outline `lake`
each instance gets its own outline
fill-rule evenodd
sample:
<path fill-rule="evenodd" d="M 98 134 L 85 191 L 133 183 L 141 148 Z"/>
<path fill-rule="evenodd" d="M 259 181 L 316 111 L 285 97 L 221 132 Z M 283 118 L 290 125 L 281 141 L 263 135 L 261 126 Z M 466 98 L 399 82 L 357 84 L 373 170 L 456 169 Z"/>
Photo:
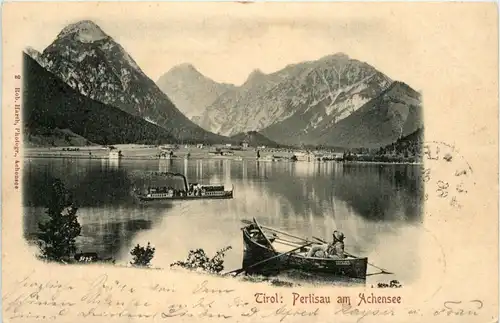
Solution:
<path fill-rule="evenodd" d="M 240 268 L 243 248 L 241 220 L 256 218 L 261 224 L 306 237 L 317 236 L 329 241 L 334 230 L 339 229 L 345 234 L 346 251 L 361 256 L 368 256 L 370 262 L 394 272 L 398 275 L 384 278 L 408 282 L 418 277 L 419 258 L 416 246 L 421 235 L 422 209 L 422 194 L 419 189 L 421 165 L 347 164 L 332 162 L 267 162 L 205 159 L 201 160 L 130 160 L 112 161 L 104 159 L 32 158 L 24 161 L 23 185 L 24 189 L 24 237 L 31 242 L 37 230 L 37 222 L 44 217 L 44 191 L 52 179 L 59 178 L 73 194 L 79 207 L 78 216 L 83 233 L 78 239 L 79 250 L 83 252 L 97 252 L 102 258 L 113 257 L 119 263 L 127 263 L 131 260 L 130 249 L 137 244 L 145 245 L 149 241 L 156 249 L 153 266 L 167 268 L 173 262 L 185 259 L 191 249 L 203 248 L 209 255 L 226 246 L 233 246 L 226 256 L 225 266 L 227 270 Z M 234 199 L 225 200 L 171 201 L 159 203 L 142 204 L 133 199 L 131 193 L 134 187 L 146 185 L 148 180 L 142 175 L 149 171 L 167 171 L 185 173 L 189 182 L 222 183 L 234 186 Z"/>

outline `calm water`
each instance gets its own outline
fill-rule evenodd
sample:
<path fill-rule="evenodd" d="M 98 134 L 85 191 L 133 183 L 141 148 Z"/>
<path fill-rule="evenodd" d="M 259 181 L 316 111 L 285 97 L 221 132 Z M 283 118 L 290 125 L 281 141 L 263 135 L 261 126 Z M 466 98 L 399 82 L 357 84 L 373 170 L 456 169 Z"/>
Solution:
<path fill-rule="evenodd" d="M 114 257 L 120 264 L 130 261 L 129 251 L 137 242 L 143 245 L 150 241 L 157 249 L 152 265 L 166 268 L 175 261 L 185 259 L 190 249 L 202 248 L 211 255 L 218 249 L 229 245 L 233 247 L 226 256 L 226 270 L 241 267 L 243 245 L 241 233 L 241 220 L 256 218 L 261 224 L 274 227 L 302 236 L 316 236 L 330 240 L 333 229 L 340 229 L 346 235 L 346 250 L 357 255 L 369 257 L 369 261 L 392 271 L 397 270 L 397 276 L 384 279 L 413 280 L 418 274 L 418 257 L 415 248 L 421 232 L 420 224 L 422 216 L 421 199 L 417 190 L 420 167 L 411 165 L 374 165 L 368 164 L 344 165 L 340 163 L 277 163 L 227 160 L 131 161 L 112 162 L 105 160 L 49 159 L 25 159 L 24 170 L 24 236 L 30 241 L 37 230 L 37 222 L 43 218 L 44 192 L 48 183 L 54 178 L 60 178 L 73 193 L 80 207 L 78 215 L 82 228 L 82 235 L 77 242 L 82 252 L 98 252 L 101 257 Z M 209 183 L 213 182 L 234 185 L 235 197 L 231 200 L 177 201 L 143 205 L 134 201 L 130 194 L 133 187 L 141 187 L 149 182 L 144 176 L 144 171 L 159 171 L 184 172 L 190 182 Z"/>

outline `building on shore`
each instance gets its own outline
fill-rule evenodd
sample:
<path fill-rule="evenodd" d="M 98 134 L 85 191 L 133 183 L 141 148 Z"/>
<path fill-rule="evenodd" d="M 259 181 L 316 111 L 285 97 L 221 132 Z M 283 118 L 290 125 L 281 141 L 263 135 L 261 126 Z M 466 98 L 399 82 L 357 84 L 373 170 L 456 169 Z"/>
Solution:
<path fill-rule="evenodd" d="M 115 150 L 111 150 L 109 153 L 109 158 L 112 159 L 121 159 L 123 156 L 121 150 L 119 151 Z"/>
<path fill-rule="evenodd" d="M 296 158 L 297 161 L 306 161 L 308 162 L 316 160 L 315 156 L 313 153 L 307 152 L 294 152 L 293 154 Z"/>
<path fill-rule="evenodd" d="M 218 156 L 233 156 L 234 154 L 235 153 L 231 150 L 219 149 L 214 149 L 216 150 L 211 150 L 209 153 L 209 155 Z"/>
<path fill-rule="evenodd" d="M 173 158 L 174 156 L 173 152 L 171 151 L 165 152 L 167 151 L 162 151 L 159 155 L 159 159 L 164 159 L 169 160 Z"/>

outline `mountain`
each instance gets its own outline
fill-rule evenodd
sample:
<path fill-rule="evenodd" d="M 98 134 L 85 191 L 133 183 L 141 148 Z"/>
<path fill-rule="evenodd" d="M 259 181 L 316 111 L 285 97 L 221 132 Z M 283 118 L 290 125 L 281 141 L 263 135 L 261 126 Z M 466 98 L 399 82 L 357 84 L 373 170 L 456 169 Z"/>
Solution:
<path fill-rule="evenodd" d="M 79 135 L 74 133 L 68 129 L 63 129 L 55 128 L 53 129 L 40 126 L 39 127 L 28 129 L 28 131 L 25 131 L 24 142 L 24 147 L 48 147 L 57 146 L 55 147 L 64 146 L 87 146 L 96 145 L 85 138 Z"/>
<path fill-rule="evenodd" d="M 47 62 L 43 60 L 42 55 L 40 52 L 35 49 L 31 47 L 27 47 L 26 49 L 25 47 L 24 54 L 25 54 L 29 56 L 41 65 L 44 66 L 48 63 Z"/>
<path fill-rule="evenodd" d="M 185 115 L 194 121 L 193 117 L 199 117 L 204 113 L 205 109 L 213 103 L 220 95 L 228 90 L 233 89 L 234 85 L 218 83 L 206 77 L 198 71 L 190 64 L 182 64 L 172 68 L 166 73 L 160 77 L 156 83 L 159 88 L 168 96 L 179 110 Z"/>
<path fill-rule="evenodd" d="M 280 145 L 275 142 L 271 140 L 263 135 L 255 131 L 248 131 L 250 132 L 242 133 L 238 134 L 231 137 L 231 139 L 232 139 L 238 143 L 246 142 L 248 143 L 250 147 L 256 147 L 260 146 L 273 147 L 277 147 Z"/>
<path fill-rule="evenodd" d="M 380 148 L 379 152 L 380 154 L 393 153 L 404 156 L 417 156 L 422 155 L 422 144 L 424 141 L 424 131 L 422 126 L 413 132 L 399 139 L 395 142 L 389 145 Z"/>
<path fill-rule="evenodd" d="M 201 124 L 202 118 L 201 116 L 193 116 L 192 118 L 191 116 L 191 121 L 195 123 L 196 124 Z"/>
<path fill-rule="evenodd" d="M 79 93 L 60 79 L 45 69 L 29 55 L 25 53 L 23 57 L 24 63 L 23 106 L 24 139 L 29 143 L 40 146 L 55 145 L 92 144 L 90 143 L 105 144 L 134 143 L 144 142 L 153 143 L 170 142 L 174 139 L 169 131 L 146 121 L 140 117 L 131 115 L 117 108 L 91 99 Z M 74 141 L 79 138 L 79 142 Z"/>
<path fill-rule="evenodd" d="M 85 20 L 67 26 L 58 34 L 56 39 L 46 48 L 37 60 L 48 70 L 60 78 L 72 88 L 91 99 L 113 106 L 117 107 L 131 115 L 140 117 L 169 131 L 177 141 L 191 141 L 222 142 L 224 138 L 208 132 L 196 125 L 180 112 L 170 100 L 142 70 L 126 51 L 97 25 L 91 21 Z"/>
<path fill-rule="evenodd" d="M 378 96 L 367 103 L 348 117 L 342 120 L 329 130 L 318 129 L 313 133 L 309 134 L 309 139 L 314 138 L 314 140 L 320 144 L 332 146 L 376 148 L 394 143 L 399 139 L 413 133 L 423 126 L 423 119 L 421 103 L 421 95 L 406 84 L 401 82 L 394 82 L 391 86 Z"/>
<path fill-rule="evenodd" d="M 310 132 L 317 128 L 326 128 L 345 118 L 382 92 L 392 83 L 391 79 L 366 63 L 353 59 L 342 53 L 338 53 L 313 61 L 290 65 L 272 74 L 265 74 L 258 70 L 253 71 L 242 86 L 231 89 L 220 95 L 214 103 L 206 109 L 201 121 L 200 125 L 206 129 L 224 135 L 232 135 L 242 132 L 267 129 L 288 119 L 288 125 L 304 132 Z M 268 137 L 279 142 L 276 132 L 273 128 L 263 133 Z"/>

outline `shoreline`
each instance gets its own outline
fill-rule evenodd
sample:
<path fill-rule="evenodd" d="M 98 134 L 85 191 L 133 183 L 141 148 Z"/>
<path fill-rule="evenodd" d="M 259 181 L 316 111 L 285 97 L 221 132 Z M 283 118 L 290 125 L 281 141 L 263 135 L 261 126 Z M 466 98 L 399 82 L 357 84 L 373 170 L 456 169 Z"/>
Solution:
<path fill-rule="evenodd" d="M 421 166 L 424 164 L 421 162 L 417 162 L 413 163 L 407 162 L 386 162 L 368 161 L 350 161 L 346 162 L 342 162 L 345 164 L 372 164 L 387 165 L 385 164 L 392 165 L 410 165 Z"/>
<path fill-rule="evenodd" d="M 104 149 L 100 146 L 72 147 L 36 147 L 24 148 L 22 153 L 23 159 L 36 159 L 34 158 L 55 159 L 106 160 L 116 163 L 121 161 L 146 160 L 152 161 L 187 160 L 232 160 L 236 161 L 251 160 L 262 163 L 292 163 L 296 162 L 301 163 L 331 163 L 351 165 L 353 164 L 382 165 L 413 165 L 420 166 L 424 163 L 417 161 L 402 161 L 397 158 L 387 161 L 391 157 L 385 157 L 386 161 L 364 160 L 340 160 L 327 157 L 329 153 L 325 152 L 326 160 L 289 160 L 293 155 L 297 153 L 288 149 L 272 149 L 274 148 L 260 149 L 250 147 L 246 149 L 226 150 L 224 155 L 214 153 L 213 149 L 206 147 L 201 148 L 193 147 L 182 147 L 172 150 L 173 156 L 169 158 L 160 157 L 160 154 L 167 154 L 167 150 L 152 146 L 142 145 L 116 145 L 114 152 L 121 152 L 121 158 L 118 155 L 110 156 L 110 149 Z M 369 159 L 376 158 L 376 156 L 360 156 L 360 159 Z M 259 151 L 260 158 L 257 157 L 257 151 Z"/>
<path fill-rule="evenodd" d="M 58 155 L 54 154 L 47 154 L 31 155 L 25 154 L 22 159 L 68 159 L 91 160 L 107 160 L 115 162 L 134 160 L 165 161 L 194 160 L 231 160 L 235 161 L 252 160 L 257 162 L 268 163 L 319 163 L 317 164 L 326 163 L 345 164 L 350 165 L 357 164 L 380 165 L 398 165 L 423 166 L 423 162 L 417 162 L 413 163 L 407 162 L 388 162 L 366 161 L 349 161 L 345 162 L 332 160 L 316 161 L 301 161 L 279 160 L 275 161 L 271 160 L 261 159 L 260 160 L 255 157 L 245 156 L 201 156 L 191 157 L 187 159 L 183 157 L 174 157 L 170 159 L 159 158 L 151 156 L 124 156 L 120 158 L 111 158 L 107 156 L 96 156 L 78 155 L 62 154 Z"/>

